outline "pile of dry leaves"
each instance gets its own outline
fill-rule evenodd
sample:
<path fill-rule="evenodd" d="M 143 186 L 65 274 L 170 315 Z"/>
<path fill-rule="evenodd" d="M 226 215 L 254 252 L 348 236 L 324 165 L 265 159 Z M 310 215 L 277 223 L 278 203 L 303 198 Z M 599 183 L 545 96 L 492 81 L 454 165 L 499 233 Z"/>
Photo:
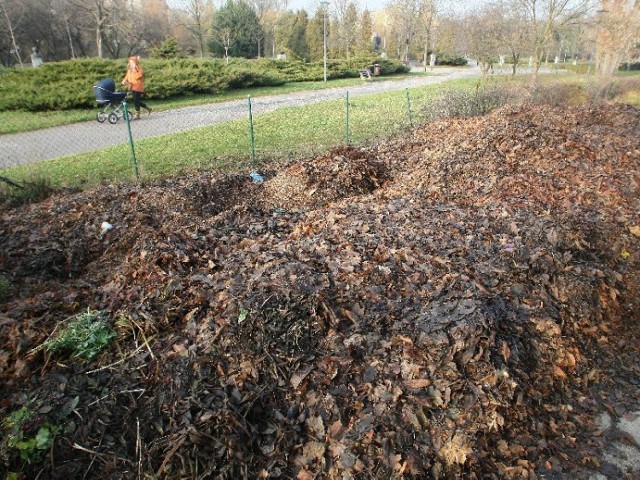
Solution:
<path fill-rule="evenodd" d="M 503 108 L 484 118 L 437 121 L 413 132 L 412 136 L 366 149 L 341 148 L 319 158 L 297 162 L 265 175 L 265 183 L 254 183 L 248 175 L 206 175 L 170 179 L 144 186 L 106 186 L 75 194 L 59 195 L 41 203 L 0 213 L 0 274 L 8 281 L 0 313 L 0 408 L 5 419 L 21 409 L 35 413 L 20 425 L 24 440 L 35 437 L 45 424 L 56 436 L 39 458 L 20 459 L 26 448 L 11 441 L 8 422 L 4 421 L 0 469 L 48 478 L 534 478 L 613 471 L 601 458 L 602 442 L 593 419 L 603 408 L 619 415 L 638 405 L 638 314 L 640 246 L 640 111 L 619 104 L 562 108 L 520 106 Z M 103 312 L 118 337 L 90 363 L 37 349 L 66 319 L 88 309 Z"/>

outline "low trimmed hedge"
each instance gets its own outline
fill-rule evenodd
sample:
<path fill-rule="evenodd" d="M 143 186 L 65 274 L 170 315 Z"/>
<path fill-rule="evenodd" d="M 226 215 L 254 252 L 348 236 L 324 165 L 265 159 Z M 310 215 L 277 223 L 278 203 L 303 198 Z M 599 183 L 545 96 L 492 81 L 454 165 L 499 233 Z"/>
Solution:
<path fill-rule="evenodd" d="M 227 90 L 266 86 L 277 86 L 289 82 L 318 81 L 323 79 L 324 70 L 322 62 L 307 63 L 299 61 L 282 61 L 271 59 L 248 60 L 240 59 L 231 60 L 228 65 L 221 59 L 180 58 L 176 59 L 144 59 L 146 97 L 152 99 L 176 97 L 194 94 L 214 94 Z M 70 61 L 46 63 L 38 68 L 13 68 L 0 72 L 0 110 L 47 111 L 94 107 L 95 103 L 92 87 L 102 78 L 114 78 L 118 89 L 126 67 L 126 59 L 115 60 L 97 59 L 79 59 Z M 381 74 L 385 75 L 409 71 L 400 62 L 387 59 L 361 57 L 349 60 L 333 60 L 328 63 L 328 77 L 332 79 L 339 78 L 357 77 L 359 69 L 377 63 L 381 65 Z"/>
<path fill-rule="evenodd" d="M 621 71 L 636 71 L 640 70 L 640 62 L 636 62 L 632 63 L 624 63 L 619 66 L 618 70 Z"/>
<path fill-rule="evenodd" d="M 439 56 L 441 57 L 436 56 L 436 65 L 443 66 L 464 66 L 468 65 L 468 60 L 462 57 L 454 57 L 446 55 Z"/>

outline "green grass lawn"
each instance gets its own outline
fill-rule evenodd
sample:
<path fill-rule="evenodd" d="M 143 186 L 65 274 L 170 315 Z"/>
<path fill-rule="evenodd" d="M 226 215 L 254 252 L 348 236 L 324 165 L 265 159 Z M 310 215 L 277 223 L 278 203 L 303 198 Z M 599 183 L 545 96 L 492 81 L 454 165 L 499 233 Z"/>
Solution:
<path fill-rule="evenodd" d="M 616 76 L 625 77 L 640 77 L 640 70 L 632 70 L 628 71 L 624 70 L 626 71 L 619 71 L 616 75 Z"/>

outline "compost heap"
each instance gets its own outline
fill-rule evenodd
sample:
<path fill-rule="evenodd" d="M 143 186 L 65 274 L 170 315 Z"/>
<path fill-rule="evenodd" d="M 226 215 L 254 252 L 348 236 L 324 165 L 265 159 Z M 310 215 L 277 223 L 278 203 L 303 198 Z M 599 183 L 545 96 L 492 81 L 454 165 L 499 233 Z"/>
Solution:
<path fill-rule="evenodd" d="M 339 148 L 322 157 L 296 162 L 263 174 L 266 182 L 257 184 L 247 175 L 202 174 L 141 185 L 104 186 L 80 193 L 59 194 L 39 204 L 1 211 L 0 274 L 10 281 L 0 311 L 0 369 L 2 418 L 24 407 L 33 414 L 19 426 L 24 439 L 33 438 L 45 423 L 56 438 L 24 461 L 5 424 L 1 461 L 3 470 L 46 478 L 299 478 L 556 478 L 606 470 L 622 479 L 635 473 L 615 471 L 600 458 L 603 446 L 594 418 L 604 409 L 618 415 L 638 406 L 638 267 L 640 259 L 640 112 L 623 104 L 564 108 L 508 106 L 482 118 L 442 120 L 426 125 L 405 138 L 367 148 Z M 104 313 L 118 336 L 91 362 L 38 348 L 66 325 L 69 318 L 88 309 Z"/>

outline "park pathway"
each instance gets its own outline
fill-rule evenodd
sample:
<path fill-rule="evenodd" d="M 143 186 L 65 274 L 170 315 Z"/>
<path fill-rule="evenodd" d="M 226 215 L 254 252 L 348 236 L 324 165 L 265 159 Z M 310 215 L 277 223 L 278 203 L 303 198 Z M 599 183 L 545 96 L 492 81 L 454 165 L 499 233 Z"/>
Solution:
<path fill-rule="evenodd" d="M 4 168 L 93 151 L 127 143 L 128 137 L 124 121 L 122 119 L 115 125 L 91 121 L 14 134 L 0 135 L 0 168 Z M 164 111 L 147 116 L 143 113 L 143 120 L 131 122 L 132 134 L 135 140 L 175 133 L 191 129 L 242 118 L 247 116 L 247 100 L 243 99 Z M 421 75 L 410 76 L 401 80 L 381 80 L 350 86 L 348 90 L 351 97 L 392 91 L 478 76 L 482 73 L 478 68 L 439 68 L 435 70 L 436 75 L 427 76 Z M 309 105 L 315 103 L 343 98 L 347 89 L 342 87 L 319 90 L 257 97 L 252 99 L 253 114 L 258 115 L 281 108 Z"/>

